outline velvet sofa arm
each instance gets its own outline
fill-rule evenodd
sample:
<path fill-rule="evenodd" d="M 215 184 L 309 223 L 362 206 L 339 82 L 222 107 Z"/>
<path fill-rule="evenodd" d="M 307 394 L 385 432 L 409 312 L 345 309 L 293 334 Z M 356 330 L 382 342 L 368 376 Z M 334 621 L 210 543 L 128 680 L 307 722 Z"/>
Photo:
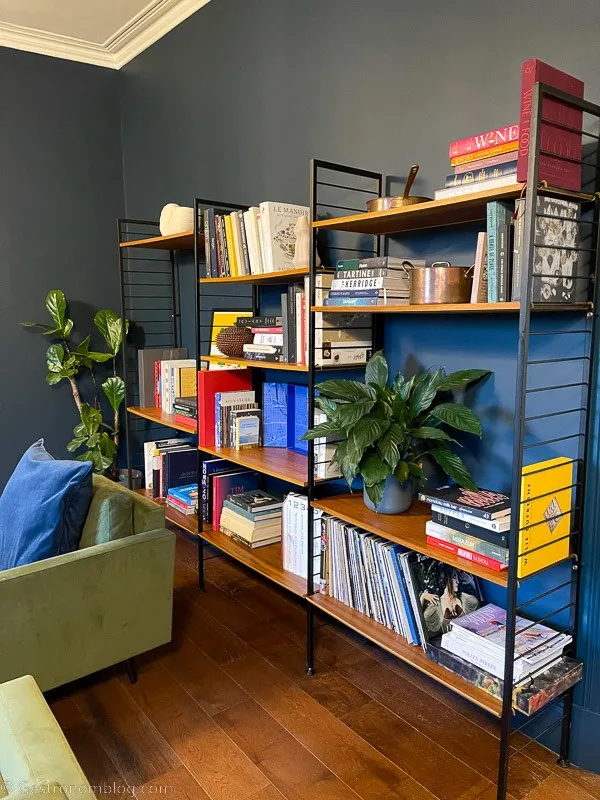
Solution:
<path fill-rule="evenodd" d="M 175 535 L 162 528 L 2 572 L 0 579 L 0 640 L 3 644 L 0 666 L 0 683 L 26 674 L 32 675 L 44 692 L 169 642 L 171 637 Z"/>

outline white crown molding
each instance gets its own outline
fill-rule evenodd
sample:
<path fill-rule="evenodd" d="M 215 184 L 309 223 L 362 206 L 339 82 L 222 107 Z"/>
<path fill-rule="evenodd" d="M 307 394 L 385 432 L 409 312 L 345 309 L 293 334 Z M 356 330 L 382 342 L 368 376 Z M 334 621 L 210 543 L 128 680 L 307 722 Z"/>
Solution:
<path fill-rule="evenodd" d="M 0 46 L 101 66 L 119 69 L 209 2 L 211 0 L 152 0 L 146 7 L 105 41 L 101 44 L 0 21 Z"/>

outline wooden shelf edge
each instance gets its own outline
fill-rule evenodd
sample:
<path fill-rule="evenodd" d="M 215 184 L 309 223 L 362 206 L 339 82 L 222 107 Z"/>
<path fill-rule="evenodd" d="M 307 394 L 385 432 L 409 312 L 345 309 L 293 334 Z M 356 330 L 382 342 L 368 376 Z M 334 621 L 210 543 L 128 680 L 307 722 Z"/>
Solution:
<path fill-rule="evenodd" d="M 478 314 L 515 313 L 520 312 L 521 304 L 518 301 L 491 303 L 435 304 L 407 305 L 369 306 L 311 306 L 312 312 L 338 313 L 353 314 L 358 313 L 401 314 L 405 313 Z M 536 313 L 579 312 L 592 310 L 591 303 L 574 303 L 572 304 L 535 304 L 531 306 L 531 312 Z"/>
<path fill-rule="evenodd" d="M 299 269 L 283 270 L 275 272 L 247 275 L 235 277 L 222 277 L 200 278 L 198 283 L 205 284 L 245 283 L 253 283 L 262 284 L 269 283 L 274 284 L 293 281 L 300 280 L 309 274 L 309 270 L 303 268 Z"/>
<path fill-rule="evenodd" d="M 133 415 L 146 419 L 156 424 L 162 425 L 186 433 L 195 435 L 197 432 L 195 427 L 185 425 L 174 420 L 173 415 L 167 414 L 160 409 L 153 407 L 135 407 L 127 407 L 127 411 Z"/>
<path fill-rule="evenodd" d="M 193 230 L 164 236 L 149 237 L 120 243 L 120 248 L 162 249 L 170 250 L 193 249 L 194 245 L 193 240 Z M 199 245 L 204 242 L 203 234 L 199 234 L 198 239 Z"/>
<path fill-rule="evenodd" d="M 230 358 L 212 355 L 207 356 L 202 356 L 202 360 L 211 363 L 226 366 L 235 366 L 288 371 L 308 372 L 308 367 L 303 365 L 289 363 L 258 361 L 243 359 Z"/>
<path fill-rule="evenodd" d="M 308 457 L 285 448 L 251 448 L 243 450 L 236 450 L 232 448 L 225 448 L 198 446 L 200 451 L 232 462 L 256 471 L 301 487 L 306 487 L 308 483 Z"/>
<path fill-rule="evenodd" d="M 379 646 L 383 649 L 497 718 L 502 716 L 502 701 L 496 698 L 428 658 L 420 646 L 410 645 L 399 635 L 361 613 L 326 595 L 316 594 L 306 596 L 307 602 L 326 614 Z"/>

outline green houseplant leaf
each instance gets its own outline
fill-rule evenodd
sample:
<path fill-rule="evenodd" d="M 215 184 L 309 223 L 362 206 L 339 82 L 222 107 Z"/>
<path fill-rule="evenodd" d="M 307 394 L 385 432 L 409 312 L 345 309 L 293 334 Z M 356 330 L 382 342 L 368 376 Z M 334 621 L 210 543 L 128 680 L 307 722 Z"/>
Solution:
<path fill-rule="evenodd" d="M 482 436 L 482 429 L 480 421 L 473 411 L 463 404 L 453 403 L 444 403 L 434 407 L 429 415 L 458 430 L 474 434 L 480 437 Z"/>
<path fill-rule="evenodd" d="M 122 341 L 124 325 L 120 317 L 116 313 L 109 309 L 102 309 L 95 314 L 94 319 L 94 323 L 104 338 L 113 356 L 118 354 Z"/>
<path fill-rule="evenodd" d="M 390 467 L 375 450 L 371 450 L 364 455 L 360 462 L 360 473 L 364 480 L 365 486 L 372 486 L 385 480 L 392 472 Z"/>
<path fill-rule="evenodd" d="M 428 408 L 432 404 L 437 392 L 437 384 L 440 374 L 439 370 L 434 372 L 424 373 L 415 380 L 408 404 L 409 410 L 412 417 L 416 417 Z"/>
<path fill-rule="evenodd" d="M 438 391 L 447 391 L 461 388 L 472 382 L 476 381 L 489 374 L 489 370 L 474 369 L 457 371 L 442 378 L 438 385 Z"/>
<path fill-rule="evenodd" d="M 65 325 L 66 301 L 64 293 L 59 288 L 48 292 L 45 302 L 46 308 L 55 325 L 56 331 L 61 331 Z"/>
<path fill-rule="evenodd" d="M 110 405 L 114 412 L 118 411 L 119 408 L 125 397 L 125 384 L 122 378 L 116 376 L 112 376 L 102 383 L 102 389 L 109 402 Z"/>
<path fill-rule="evenodd" d="M 300 439 L 305 440 L 310 440 L 338 434 L 343 434 L 344 432 L 338 425 L 336 422 L 330 421 L 326 421 L 305 432 Z"/>
<path fill-rule="evenodd" d="M 369 415 L 359 420 L 354 426 L 350 435 L 356 446 L 364 450 L 378 440 L 387 431 L 391 424 L 389 419 L 385 419 Z"/>
<path fill-rule="evenodd" d="M 365 380 L 367 384 L 374 385 L 381 388 L 386 387 L 388 378 L 388 366 L 382 351 L 377 351 L 371 358 L 367 364 L 365 371 Z"/>
<path fill-rule="evenodd" d="M 470 474 L 460 457 L 449 450 L 441 448 L 436 448 L 431 451 L 432 456 L 448 476 L 457 483 L 467 489 L 476 490 L 477 486 L 472 479 Z"/>
<path fill-rule="evenodd" d="M 335 418 L 337 424 L 341 428 L 349 431 L 355 424 L 372 410 L 376 401 L 363 399 L 356 401 L 350 404 L 345 404 L 338 406 Z"/>
<path fill-rule="evenodd" d="M 375 399 L 376 395 L 372 388 L 358 382 L 345 379 L 332 379 L 318 384 L 316 388 L 321 395 L 343 402 L 351 402 L 356 400 L 369 399 Z"/>

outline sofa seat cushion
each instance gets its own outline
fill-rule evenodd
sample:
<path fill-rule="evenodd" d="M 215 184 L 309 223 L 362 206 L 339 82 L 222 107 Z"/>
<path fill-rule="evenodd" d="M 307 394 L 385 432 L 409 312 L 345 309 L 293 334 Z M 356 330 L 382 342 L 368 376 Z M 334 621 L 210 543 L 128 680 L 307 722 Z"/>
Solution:
<path fill-rule="evenodd" d="M 9 480 L 0 499 L 0 571 L 46 559 L 77 550 L 92 495 L 92 463 L 86 462 L 54 459 L 45 449 L 42 438 L 26 451 Z"/>
<path fill-rule="evenodd" d="M 112 481 L 99 475 L 93 475 L 93 494 L 80 542 L 80 549 L 124 538 L 133 535 L 133 507 L 132 496 L 130 492 L 115 491 L 116 484 Z"/>

